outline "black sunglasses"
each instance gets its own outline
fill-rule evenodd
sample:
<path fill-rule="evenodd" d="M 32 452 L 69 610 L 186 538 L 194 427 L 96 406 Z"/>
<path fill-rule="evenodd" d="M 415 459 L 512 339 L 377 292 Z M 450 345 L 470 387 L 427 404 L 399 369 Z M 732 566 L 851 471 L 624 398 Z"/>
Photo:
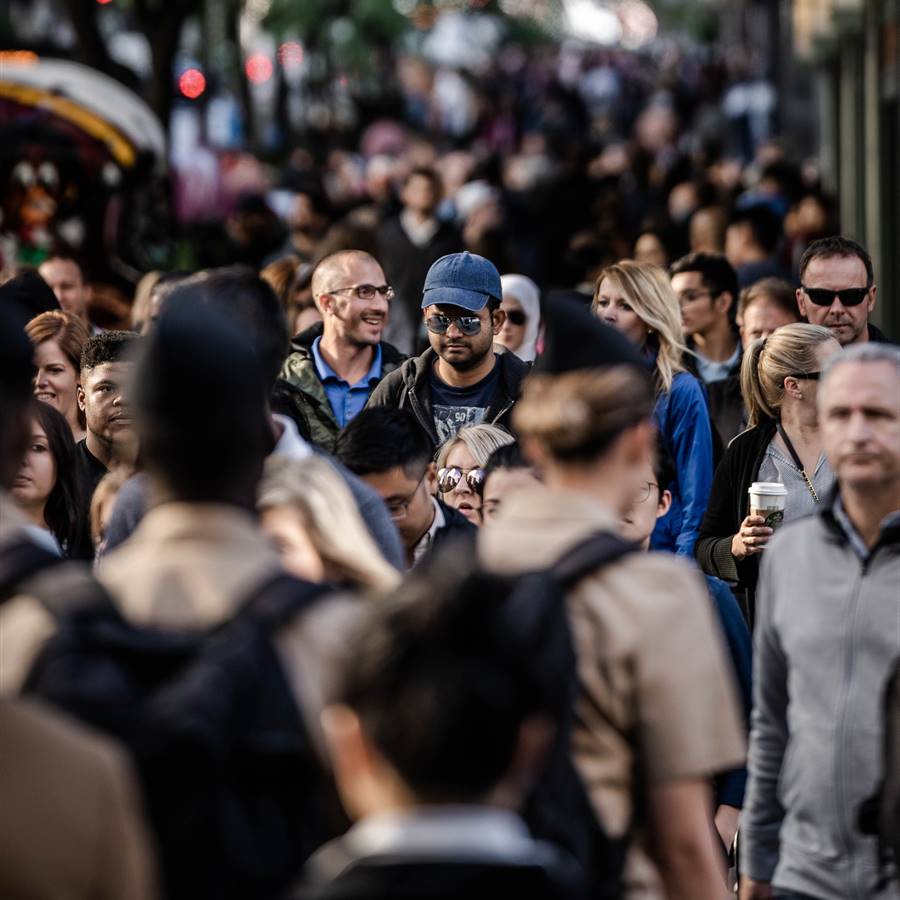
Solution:
<path fill-rule="evenodd" d="M 465 470 L 458 467 L 449 467 L 438 470 L 438 488 L 441 493 L 447 493 L 455 488 L 463 477 L 472 492 L 480 495 L 482 490 L 486 471 L 481 467 Z"/>
<path fill-rule="evenodd" d="M 525 324 L 527 320 L 527 317 L 523 311 L 519 310 L 511 310 L 506 312 L 506 316 L 510 323 L 516 326 L 521 326 Z"/>
<path fill-rule="evenodd" d="M 479 333 L 481 329 L 481 319 L 477 316 L 457 316 L 435 315 L 426 318 L 426 327 L 432 333 L 441 335 L 446 334 L 451 324 L 455 323 L 462 334 L 466 336 L 472 336 Z"/>
<path fill-rule="evenodd" d="M 871 286 L 866 287 L 848 288 L 840 290 L 833 290 L 821 288 L 809 288 L 801 285 L 801 289 L 816 306 L 830 306 L 833 302 L 836 295 L 843 306 L 848 307 L 859 305 L 866 297 L 871 289 Z"/>
<path fill-rule="evenodd" d="M 815 372 L 805 373 L 792 373 L 785 377 L 792 377 L 798 380 L 811 380 L 818 381 L 822 374 L 819 370 Z"/>

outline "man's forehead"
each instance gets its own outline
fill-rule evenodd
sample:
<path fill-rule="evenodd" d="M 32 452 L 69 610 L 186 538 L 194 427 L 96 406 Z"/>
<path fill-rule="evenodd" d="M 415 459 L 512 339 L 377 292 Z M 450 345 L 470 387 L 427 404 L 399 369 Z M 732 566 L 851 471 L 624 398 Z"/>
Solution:
<path fill-rule="evenodd" d="M 686 288 L 703 286 L 704 282 L 702 273 L 696 270 L 681 272 L 676 274 L 671 277 L 671 284 L 676 290 Z"/>
<path fill-rule="evenodd" d="M 127 375 L 131 370 L 133 362 L 129 360 L 117 360 L 115 361 L 100 363 L 89 369 L 83 370 L 83 375 L 88 378 L 94 381 L 101 380 L 118 380 Z"/>
<path fill-rule="evenodd" d="M 75 261 L 64 259 L 53 258 L 43 263 L 39 268 L 39 272 L 43 275 L 45 272 L 49 277 L 64 278 L 81 281 L 82 277 L 81 269 Z"/>
<path fill-rule="evenodd" d="M 815 258 L 809 262 L 804 273 L 803 282 L 807 287 L 819 287 L 839 289 L 846 287 L 864 287 L 867 282 L 867 275 L 865 265 L 859 257 L 853 256 L 831 256 Z"/>
<path fill-rule="evenodd" d="M 889 362 L 871 362 L 867 363 L 842 363 L 828 376 L 823 393 L 823 403 L 826 407 L 838 404 L 842 406 L 873 406 L 897 408 L 900 404 L 900 380 L 897 376 L 897 368 Z"/>

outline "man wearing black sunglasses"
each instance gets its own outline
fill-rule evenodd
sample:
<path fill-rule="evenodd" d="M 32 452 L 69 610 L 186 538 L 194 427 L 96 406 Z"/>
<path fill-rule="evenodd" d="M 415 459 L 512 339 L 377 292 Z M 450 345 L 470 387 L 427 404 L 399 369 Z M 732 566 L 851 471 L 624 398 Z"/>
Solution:
<path fill-rule="evenodd" d="M 372 393 L 369 405 L 408 408 L 436 446 L 455 436 L 460 427 L 482 423 L 507 425 L 513 405 L 520 395 L 522 382 L 530 367 L 513 354 L 494 351 L 494 340 L 504 324 L 505 314 L 499 307 L 502 291 L 499 274 L 493 264 L 483 257 L 466 252 L 444 256 L 432 265 L 426 277 L 421 307 L 429 334 L 430 348 L 420 356 L 406 361 L 399 369 L 385 378 Z"/>
<path fill-rule="evenodd" d="M 812 324 L 822 325 L 829 328 L 842 346 L 848 346 L 869 341 L 893 343 L 868 320 L 876 301 L 876 288 L 871 257 L 861 245 L 852 240 L 837 235 L 812 242 L 802 256 L 799 269 L 801 285 L 796 294 L 800 313 Z"/>

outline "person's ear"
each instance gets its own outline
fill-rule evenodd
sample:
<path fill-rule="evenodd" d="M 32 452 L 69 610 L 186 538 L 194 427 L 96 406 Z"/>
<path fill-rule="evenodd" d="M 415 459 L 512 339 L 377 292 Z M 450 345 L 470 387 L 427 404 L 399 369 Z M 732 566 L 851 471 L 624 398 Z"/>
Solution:
<path fill-rule="evenodd" d="M 807 318 L 806 301 L 803 291 L 799 288 L 795 291 L 800 317 Z"/>
<path fill-rule="evenodd" d="M 491 312 L 492 328 L 493 335 L 497 335 L 501 331 L 507 317 L 505 311 L 499 308 Z"/>
<path fill-rule="evenodd" d="M 333 312 L 335 299 L 333 294 L 325 293 L 320 293 L 318 296 L 314 297 L 314 302 L 316 306 L 323 318 L 328 314 L 329 315 Z"/>
<path fill-rule="evenodd" d="M 359 818 L 373 811 L 373 805 L 378 805 L 372 757 L 358 717 L 350 708 L 342 705 L 332 705 L 323 710 L 320 720 L 334 776 L 343 805 L 351 818 Z"/>
<path fill-rule="evenodd" d="M 672 494 L 670 490 L 666 489 L 660 491 L 657 507 L 656 519 L 659 519 L 666 515 L 671 507 L 672 501 Z"/>
<path fill-rule="evenodd" d="M 727 313 L 734 301 L 733 294 L 729 291 L 723 291 L 716 299 L 716 304 L 722 312 Z"/>
<path fill-rule="evenodd" d="M 520 808 L 524 799 L 531 791 L 540 775 L 555 733 L 555 725 L 549 717 L 544 715 L 530 715 L 521 723 L 512 759 L 505 775 L 491 792 L 490 800 L 493 804 L 516 810 Z"/>
<path fill-rule="evenodd" d="M 785 395 L 788 395 L 797 399 L 802 399 L 802 393 L 799 382 L 796 378 L 789 376 L 784 379 L 783 385 Z"/>
<path fill-rule="evenodd" d="M 871 288 L 869 293 L 867 302 L 868 306 L 868 312 L 871 313 L 875 306 L 876 300 L 877 287 L 874 283 Z"/>
<path fill-rule="evenodd" d="M 80 382 L 76 387 L 76 399 L 79 410 L 82 412 L 86 412 L 86 394 Z"/>
<path fill-rule="evenodd" d="M 437 493 L 437 468 L 436 464 L 433 460 L 427 466 L 424 479 L 428 493 L 434 497 Z"/>

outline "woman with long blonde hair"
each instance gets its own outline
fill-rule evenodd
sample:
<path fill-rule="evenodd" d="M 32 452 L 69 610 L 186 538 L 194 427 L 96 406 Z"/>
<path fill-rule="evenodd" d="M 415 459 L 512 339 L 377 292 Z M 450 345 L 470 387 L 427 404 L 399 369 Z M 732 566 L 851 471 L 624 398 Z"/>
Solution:
<path fill-rule="evenodd" d="M 736 584 L 745 594 L 745 612 L 752 618 L 759 557 L 774 532 L 760 517 L 749 516 L 748 490 L 753 481 L 780 482 L 787 490 L 784 518 L 785 522 L 810 514 L 832 486 L 835 478 L 823 452 L 816 407 L 817 377 L 827 359 L 840 351 L 840 346 L 828 328 L 800 323 L 782 326 L 765 339 L 758 339 L 745 349 L 741 373 L 742 390 L 748 409 L 750 427 L 731 442 L 717 470 L 695 550 L 702 570 Z"/>
<path fill-rule="evenodd" d="M 676 551 L 679 555 L 693 557 L 698 530 L 705 511 L 713 476 L 713 435 L 706 396 L 702 385 L 683 365 L 684 344 L 679 305 L 666 273 L 655 265 L 623 260 L 602 270 L 596 282 L 592 310 L 601 321 L 619 330 L 639 348 L 652 372 L 656 389 L 654 421 L 665 445 L 675 463 L 676 477 L 672 484 L 659 487 L 671 491 L 673 500 L 669 513 L 660 519 L 652 537 L 651 546 L 655 549 Z"/>
<path fill-rule="evenodd" d="M 284 567 L 291 574 L 308 581 L 327 582 L 364 590 L 387 591 L 398 585 L 401 575 L 384 558 L 365 527 L 351 493 L 332 465 L 318 456 L 297 461 L 280 455 L 267 459 L 256 505 L 260 511 L 262 528 L 270 536 L 281 556 Z"/>

